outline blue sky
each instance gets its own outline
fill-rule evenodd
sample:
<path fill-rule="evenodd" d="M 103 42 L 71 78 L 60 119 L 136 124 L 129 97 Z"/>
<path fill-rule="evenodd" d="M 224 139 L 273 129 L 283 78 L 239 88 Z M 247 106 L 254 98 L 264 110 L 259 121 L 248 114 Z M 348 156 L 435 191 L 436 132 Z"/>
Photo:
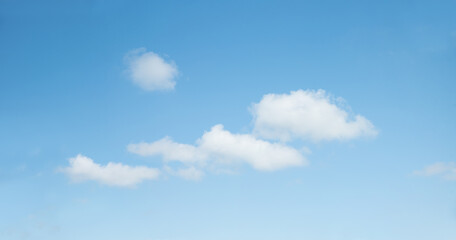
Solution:
<path fill-rule="evenodd" d="M 193 240 L 218 239 L 401 240 L 456 240 L 456 34 L 455 1 L 78 1 L 24 1 L 2 0 L 0 6 L 0 239 L 30 239 Z"/>

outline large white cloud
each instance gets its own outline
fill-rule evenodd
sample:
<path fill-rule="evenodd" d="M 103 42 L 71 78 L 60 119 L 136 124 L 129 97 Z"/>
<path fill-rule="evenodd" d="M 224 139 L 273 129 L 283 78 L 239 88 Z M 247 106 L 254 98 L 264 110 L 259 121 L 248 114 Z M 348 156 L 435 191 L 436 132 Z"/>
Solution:
<path fill-rule="evenodd" d="M 178 74 L 178 70 L 176 65 L 172 62 L 167 62 L 161 57 L 157 54 L 153 52 L 146 52 L 145 48 L 141 48 L 129 52 L 126 56 L 127 63 L 130 76 L 133 82 L 138 85 L 145 90 L 149 91 L 160 90 L 166 90 L 173 89 L 176 83 L 175 80 Z"/>
<path fill-rule="evenodd" d="M 306 165 L 307 161 L 300 152 L 293 148 L 280 143 L 273 143 L 258 139 L 249 134 L 234 134 L 224 129 L 222 125 L 215 125 L 209 132 L 205 132 L 201 138 L 197 140 L 196 145 L 192 145 L 176 143 L 170 139 L 166 138 L 150 143 L 129 144 L 127 148 L 130 152 L 144 156 L 148 156 L 161 155 L 165 161 L 178 161 L 187 164 L 195 164 L 199 166 L 214 165 L 229 165 L 245 163 L 249 164 L 255 169 L 265 171 L 272 171 L 288 167 Z"/>
<path fill-rule="evenodd" d="M 269 139 L 279 139 L 283 141 L 287 141 L 296 138 L 315 141 L 328 140 L 338 140 L 351 139 L 362 136 L 375 136 L 377 131 L 372 123 L 367 119 L 361 115 L 357 115 L 351 118 L 349 114 L 341 108 L 322 90 L 315 91 L 311 90 L 300 90 L 290 92 L 290 94 L 270 94 L 264 95 L 261 101 L 253 106 L 251 110 L 254 117 L 254 133 L 259 136 Z"/>
<path fill-rule="evenodd" d="M 414 174 L 422 176 L 439 176 L 447 180 L 456 180 L 456 163 L 454 162 L 439 162 L 434 164 L 433 164 L 426 167 L 422 170 L 418 171 L 415 171 Z"/>
<path fill-rule="evenodd" d="M 111 163 L 111 162 L 104 166 L 96 163 L 91 159 L 80 154 L 75 157 L 69 159 L 70 166 L 59 169 L 69 176 L 73 181 L 78 182 L 92 180 L 106 185 L 126 187 L 131 187 L 145 180 L 150 180 L 159 178 L 160 170 L 143 166 L 139 166 L 133 167 L 119 163 Z"/>

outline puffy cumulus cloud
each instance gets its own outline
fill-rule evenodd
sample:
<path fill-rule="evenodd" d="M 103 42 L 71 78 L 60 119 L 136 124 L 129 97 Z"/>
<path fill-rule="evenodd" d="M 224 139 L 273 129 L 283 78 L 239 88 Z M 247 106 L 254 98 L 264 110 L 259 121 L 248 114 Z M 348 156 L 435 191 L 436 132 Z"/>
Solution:
<path fill-rule="evenodd" d="M 165 90 L 174 89 L 176 83 L 175 80 L 178 74 L 178 70 L 176 65 L 172 62 L 167 62 L 161 57 L 157 54 L 153 52 L 146 52 L 146 48 L 141 48 L 128 52 L 125 58 L 127 62 L 130 76 L 133 82 L 145 90 L 149 91 L 160 90 Z"/>
<path fill-rule="evenodd" d="M 165 161 L 178 161 L 187 164 L 197 164 L 198 166 L 217 165 L 230 165 L 242 163 L 246 163 L 250 165 L 255 169 L 263 171 L 272 171 L 289 167 L 306 165 L 307 161 L 300 152 L 293 148 L 280 143 L 273 143 L 256 138 L 249 134 L 234 134 L 224 129 L 222 125 L 216 125 L 209 131 L 204 133 L 202 137 L 196 141 L 196 145 L 192 145 L 177 143 L 168 138 L 161 139 L 155 142 L 149 143 L 130 144 L 127 148 L 130 152 L 144 156 L 148 156 L 161 155 Z M 181 174 L 191 174 L 189 172 Z"/>
<path fill-rule="evenodd" d="M 270 94 L 264 95 L 261 101 L 253 105 L 251 110 L 254 117 L 254 134 L 269 139 L 279 139 L 283 141 L 287 141 L 296 138 L 311 140 L 316 142 L 324 140 L 338 140 L 351 139 L 362 136 L 375 136 L 377 131 L 372 123 L 367 119 L 361 115 L 357 115 L 351 118 L 347 112 L 339 107 L 331 97 L 323 90 L 299 90 L 290 92 L 290 94 Z"/>
<path fill-rule="evenodd" d="M 416 171 L 414 173 L 415 175 L 426 176 L 439 176 L 447 180 L 455 180 L 456 182 L 456 163 L 454 162 L 439 162 L 434 164 L 427 166 L 422 170 Z"/>
<path fill-rule="evenodd" d="M 132 187 L 145 180 L 150 180 L 158 178 L 160 173 L 159 169 L 150 168 L 143 166 L 139 166 L 133 167 L 121 164 L 122 163 L 111 163 L 111 162 L 104 166 L 96 163 L 91 159 L 80 154 L 75 157 L 69 159 L 70 166 L 64 168 L 60 168 L 59 171 L 63 172 L 70 177 L 73 181 L 78 182 L 93 180 L 106 185 L 125 187 Z"/>
<path fill-rule="evenodd" d="M 288 167 L 305 165 L 306 161 L 299 151 L 291 147 L 278 143 L 273 143 L 255 138 L 255 137 L 249 134 L 233 134 L 223 129 L 223 125 L 216 125 L 208 132 L 206 132 L 198 142 L 200 150 L 219 159 L 224 162 L 242 161 L 248 163 L 257 170 L 270 171 L 276 170 Z"/>

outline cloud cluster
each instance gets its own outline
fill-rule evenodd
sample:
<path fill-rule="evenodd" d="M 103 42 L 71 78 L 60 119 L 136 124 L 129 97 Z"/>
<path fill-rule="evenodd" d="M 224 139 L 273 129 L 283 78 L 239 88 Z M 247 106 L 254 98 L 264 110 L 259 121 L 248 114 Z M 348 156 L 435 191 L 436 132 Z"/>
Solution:
<path fill-rule="evenodd" d="M 273 143 L 256 138 L 252 135 L 248 134 L 234 134 L 224 129 L 223 125 L 218 125 L 213 126 L 209 132 L 205 132 L 201 138 L 196 141 L 196 145 L 192 145 L 176 143 L 167 137 L 151 143 L 145 143 L 131 144 L 126 148 L 131 152 L 143 156 L 148 156 L 161 155 L 165 161 L 178 161 L 184 163 L 195 163 L 200 166 L 211 164 L 229 165 L 245 163 L 260 171 L 272 171 L 289 167 L 306 165 L 307 161 L 300 152 L 293 148 L 280 143 Z"/>
<path fill-rule="evenodd" d="M 266 94 L 259 103 L 254 103 L 251 109 L 254 119 L 254 127 L 252 133 L 246 134 L 237 134 L 227 131 L 221 124 L 213 126 L 210 131 L 205 132 L 194 144 L 175 143 L 169 136 L 150 143 L 143 142 L 128 145 L 127 148 L 129 152 L 142 156 L 160 156 L 166 164 L 173 162 L 178 162 L 186 167 L 175 171 L 168 167 L 166 172 L 189 179 L 198 180 L 204 175 L 204 170 L 224 168 L 228 170 L 231 166 L 248 165 L 259 171 L 274 171 L 286 168 L 309 165 L 302 152 L 286 144 L 286 142 L 296 139 L 301 139 L 313 141 L 346 140 L 366 136 L 375 136 L 377 131 L 371 122 L 361 115 L 352 116 L 338 105 L 324 90 L 299 90 L 284 94 Z"/>
<path fill-rule="evenodd" d="M 172 62 L 167 62 L 161 57 L 157 54 L 153 52 L 146 52 L 145 48 L 141 48 L 129 52 L 124 59 L 126 59 L 131 80 L 136 84 L 142 88 L 147 91 L 162 90 L 167 90 L 174 89 L 176 84 L 175 79 L 178 74 L 178 70 L 176 65 Z"/>
<path fill-rule="evenodd" d="M 357 115 L 352 118 L 346 111 L 336 105 L 334 100 L 323 90 L 300 90 L 293 91 L 289 94 L 266 94 L 259 103 L 253 105 L 251 110 L 254 117 L 254 133 L 262 137 L 269 139 L 278 139 L 284 141 L 288 141 L 297 138 L 316 142 L 324 140 L 338 140 L 351 139 L 364 136 L 375 136 L 377 131 L 371 122 L 361 115 Z"/>
<path fill-rule="evenodd" d="M 107 165 L 103 166 L 93 162 L 93 160 L 80 154 L 75 157 L 69 159 L 70 166 L 59 169 L 66 174 L 75 182 L 79 182 L 92 180 L 104 184 L 114 186 L 131 187 L 145 180 L 150 180 L 158 178 L 161 172 L 157 169 L 141 166 L 133 167 L 119 163 L 108 163 Z"/>
<path fill-rule="evenodd" d="M 456 181 L 456 163 L 454 162 L 439 162 L 434 164 L 433 164 L 426 167 L 422 170 L 416 171 L 414 173 L 415 175 L 424 176 L 437 176 L 441 177 L 446 180 L 452 180 Z"/>
<path fill-rule="evenodd" d="M 192 144 L 174 142 L 169 136 L 152 142 L 144 142 L 129 144 L 126 149 L 132 153 L 145 157 L 158 156 L 163 160 L 165 173 L 191 180 L 199 180 L 205 175 L 205 171 L 229 171 L 234 167 L 247 165 L 258 171 L 274 171 L 291 167 L 306 166 L 308 162 L 301 151 L 290 146 L 286 143 L 295 139 L 301 139 L 314 141 L 343 140 L 366 136 L 375 136 L 377 131 L 371 122 L 361 115 L 352 116 L 337 105 L 335 101 L 322 90 L 299 90 L 284 94 L 266 94 L 259 103 L 255 103 L 251 109 L 254 119 L 254 125 L 252 133 L 236 134 L 224 129 L 223 125 L 219 124 L 214 126 Z M 132 186 L 144 180 L 157 178 L 160 172 L 156 169 L 145 167 L 132 167 L 118 163 L 108 163 L 105 167 L 95 163 L 90 159 L 79 154 L 70 160 L 70 166 L 62 170 L 75 181 L 94 180 L 104 184 L 119 186 Z M 135 52 L 131 67 L 134 78 L 149 89 L 155 89 L 161 84 L 168 81 L 178 71 L 165 62 L 156 54 L 150 52 L 139 54 Z M 152 69 L 157 66 L 163 70 Z"/>

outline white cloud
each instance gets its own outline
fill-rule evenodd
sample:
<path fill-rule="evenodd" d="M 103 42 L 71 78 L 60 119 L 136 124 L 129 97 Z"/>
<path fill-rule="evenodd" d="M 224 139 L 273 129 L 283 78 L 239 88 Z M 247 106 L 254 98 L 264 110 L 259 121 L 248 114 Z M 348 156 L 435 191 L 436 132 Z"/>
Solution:
<path fill-rule="evenodd" d="M 199 148 L 213 156 L 218 158 L 223 162 L 243 161 L 248 163 L 258 170 L 264 170 L 271 171 L 287 167 L 304 165 L 306 161 L 302 155 L 294 148 L 278 143 L 272 143 L 263 140 L 257 139 L 253 136 L 248 134 L 233 134 L 223 129 L 223 125 L 216 125 L 208 132 L 206 132 L 198 142 Z"/>
<path fill-rule="evenodd" d="M 58 169 L 68 175 L 73 181 L 78 182 L 92 180 L 106 185 L 126 187 L 131 187 L 145 180 L 150 180 L 158 178 L 160 171 L 157 169 L 140 166 L 133 167 L 119 163 L 113 163 L 111 162 L 104 166 L 96 163 L 91 159 L 80 154 L 75 157 L 69 159 L 70 167 Z"/>
<path fill-rule="evenodd" d="M 178 161 L 186 164 L 195 163 L 200 166 L 211 165 L 231 165 L 235 164 L 246 163 L 250 165 L 255 169 L 263 171 L 272 171 L 288 167 L 306 165 L 307 161 L 300 152 L 293 148 L 280 143 L 273 143 L 255 138 L 254 136 L 247 134 L 233 134 L 223 128 L 223 125 L 215 125 L 209 132 L 205 132 L 201 138 L 197 140 L 196 146 L 185 144 L 176 143 L 168 138 L 161 139 L 155 142 L 149 143 L 130 144 L 127 148 L 130 152 L 145 156 L 161 155 L 165 161 Z"/>
<path fill-rule="evenodd" d="M 138 85 L 145 90 L 149 91 L 160 90 L 165 90 L 174 89 L 176 83 L 174 79 L 178 76 L 178 70 L 176 65 L 172 62 L 167 62 L 161 57 L 157 54 L 153 52 L 146 52 L 145 48 L 141 48 L 129 52 L 126 56 L 127 63 L 130 76 L 133 82 Z"/>
<path fill-rule="evenodd" d="M 433 164 L 426 167 L 422 170 L 413 172 L 415 175 L 426 176 L 439 176 L 447 180 L 456 180 L 456 163 L 454 162 L 440 162 Z"/>
<path fill-rule="evenodd" d="M 328 140 L 338 140 L 351 139 L 362 136 L 375 136 L 377 131 L 372 123 L 367 119 L 361 115 L 357 115 L 351 118 L 347 112 L 335 104 L 335 101 L 322 90 L 315 91 L 311 90 L 299 90 L 290 92 L 290 94 L 270 94 L 264 95 L 261 101 L 253 106 L 251 110 L 254 117 L 254 134 L 269 139 L 278 139 L 286 141 L 297 138 L 315 141 Z"/>

